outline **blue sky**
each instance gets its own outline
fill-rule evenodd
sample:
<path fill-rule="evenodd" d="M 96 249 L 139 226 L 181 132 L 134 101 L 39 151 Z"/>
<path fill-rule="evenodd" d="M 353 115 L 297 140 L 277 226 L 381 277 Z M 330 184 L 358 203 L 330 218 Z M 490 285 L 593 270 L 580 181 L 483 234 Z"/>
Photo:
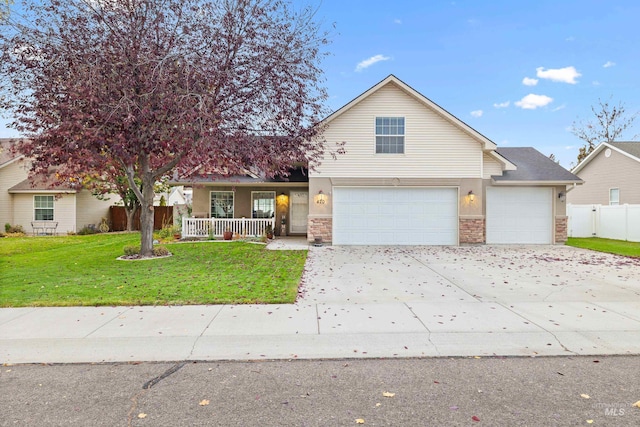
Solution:
<path fill-rule="evenodd" d="M 331 109 L 337 109 L 387 76 L 393 74 L 501 146 L 532 146 L 546 155 L 554 153 L 563 166 L 568 167 L 575 161 L 581 141 L 568 130 L 575 121 L 592 119 L 591 107 L 600 99 L 624 103 L 629 113 L 640 111 L 640 33 L 638 29 L 640 1 L 547 0 L 525 1 L 518 0 L 390 1 L 366 0 L 322 0 L 318 13 L 326 23 L 336 23 L 331 49 L 332 55 L 324 62 Z M 640 118 L 634 128 L 624 136 L 629 140 L 640 132 Z"/>
<path fill-rule="evenodd" d="M 624 103 L 631 114 L 640 110 L 640 33 L 637 29 L 640 15 L 640 2 L 632 0 L 535 0 L 461 0 L 451 1 L 429 0 L 303 0 L 312 4 L 319 3 L 318 16 L 328 28 L 335 23 L 330 48 L 331 56 L 323 63 L 331 110 L 339 108 L 387 76 L 393 74 L 501 146 L 533 146 L 547 155 L 554 153 L 564 167 L 570 167 L 582 142 L 568 130 L 574 121 L 591 119 L 591 107 L 600 99 Z M 0 137 L 16 136 L 0 119 Z M 640 132 L 640 121 L 625 137 L 630 139 Z"/>

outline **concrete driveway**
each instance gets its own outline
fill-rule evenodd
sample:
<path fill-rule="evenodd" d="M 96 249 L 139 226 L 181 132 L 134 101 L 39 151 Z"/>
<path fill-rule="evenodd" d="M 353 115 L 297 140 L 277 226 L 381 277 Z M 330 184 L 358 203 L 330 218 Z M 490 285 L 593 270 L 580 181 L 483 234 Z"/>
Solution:
<path fill-rule="evenodd" d="M 491 301 L 507 304 L 518 302 L 540 302 L 579 301 L 599 303 L 608 302 L 640 302 L 640 259 L 622 257 L 564 246 L 485 246 L 463 247 L 340 247 L 311 248 L 303 283 L 304 300 L 322 303 L 345 302 L 354 303 L 411 302 L 486 302 Z"/>
<path fill-rule="evenodd" d="M 315 248 L 310 251 L 300 303 L 317 303 L 321 328 L 328 332 L 378 333 L 409 332 L 414 325 L 416 333 L 422 328 L 429 331 L 429 342 L 442 355 L 496 354 L 640 354 L 640 260 L 599 253 L 563 246 L 477 246 L 473 247 L 335 247 Z"/>

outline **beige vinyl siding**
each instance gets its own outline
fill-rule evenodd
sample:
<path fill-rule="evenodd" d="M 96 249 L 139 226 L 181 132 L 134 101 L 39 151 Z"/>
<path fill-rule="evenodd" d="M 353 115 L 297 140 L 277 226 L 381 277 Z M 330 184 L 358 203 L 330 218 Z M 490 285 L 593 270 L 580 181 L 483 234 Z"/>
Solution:
<path fill-rule="evenodd" d="M 4 224 L 9 223 L 13 225 L 14 223 L 13 208 L 13 195 L 8 192 L 8 189 L 28 178 L 28 174 L 25 168 L 25 163 L 23 160 L 19 160 L 0 168 L 0 226 L 4 231 Z"/>
<path fill-rule="evenodd" d="M 496 160 L 489 155 L 483 152 L 483 179 L 489 179 L 495 175 L 502 175 L 502 165 Z"/>
<path fill-rule="evenodd" d="M 316 172 L 309 172 L 312 177 L 366 177 L 465 178 L 481 178 L 482 158 L 481 143 L 413 97 L 406 93 L 393 83 L 389 83 L 331 121 L 324 133 L 329 148 L 333 147 L 334 143 L 345 142 L 346 154 L 338 155 L 336 160 L 327 155 Z M 405 154 L 375 154 L 375 117 L 405 117 Z"/>
<path fill-rule="evenodd" d="M 75 231 L 76 194 L 63 194 L 56 198 L 54 197 L 54 221 L 58 221 L 58 226 L 57 230 L 58 234 L 64 234 L 70 231 Z M 34 219 L 34 195 L 50 195 L 52 194 L 41 193 L 39 194 L 13 194 L 13 205 L 14 223 L 22 225 L 25 231 L 31 235 L 32 229 L 31 223 Z"/>
<path fill-rule="evenodd" d="M 573 204 L 596 204 L 609 205 L 609 188 L 620 188 L 620 204 L 640 204 L 640 163 L 612 149 L 610 158 L 605 156 L 606 147 L 596 155 L 578 174 L 580 178 L 584 180 L 584 184 L 576 187 L 567 194 L 567 202 Z"/>
<path fill-rule="evenodd" d="M 76 231 L 90 224 L 97 226 L 100 224 L 102 218 L 109 218 L 109 207 L 113 205 L 120 200 L 119 196 L 114 195 L 110 195 L 108 200 L 100 200 L 94 196 L 87 190 L 83 190 L 76 194 Z"/>

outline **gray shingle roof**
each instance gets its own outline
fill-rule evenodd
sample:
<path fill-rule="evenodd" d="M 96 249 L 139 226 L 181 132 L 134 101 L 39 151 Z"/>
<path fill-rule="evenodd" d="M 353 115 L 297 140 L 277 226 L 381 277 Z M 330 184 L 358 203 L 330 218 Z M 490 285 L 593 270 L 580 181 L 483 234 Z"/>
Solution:
<path fill-rule="evenodd" d="M 18 157 L 20 157 L 20 153 L 14 153 L 12 150 L 17 140 L 12 138 L 0 138 L 0 166 L 1 166 Z"/>
<path fill-rule="evenodd" d="M 495 182 L 516 182 L 520 181 L 535 182 L 582 182 L 582 180 L 532 147 L 503 147 L 496 150 L 500 155 L 504 157 L 512 163 L 516 165 L 517 170 L 511 171 L 504 171 L 502 176 L 497 175 L 492 177 Z"/>
<path fill-rule="evenodd" d="M 630 141 L 628 142 L 612 142 L 608 144 L 623 151 L 635 157 L 640 158 L 640 141 Z"/>

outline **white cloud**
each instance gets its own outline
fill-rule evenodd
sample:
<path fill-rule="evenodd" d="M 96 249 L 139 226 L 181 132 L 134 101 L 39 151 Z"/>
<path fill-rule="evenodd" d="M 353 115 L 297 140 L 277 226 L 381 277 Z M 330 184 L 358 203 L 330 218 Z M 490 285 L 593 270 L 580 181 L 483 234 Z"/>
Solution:
<path fill-rule="evenodd" d="M 539 80 L 534 78 L 525 77 L 524 79 L 523 77 L 522 84 L 523 84 L 527 86 L 536 86 Z"/>
<path fill-rule="evenodd" d="M 571 146 L 566 146 L 564 147 L 566 151 L 567 150 L 572 150 L 576 148 L 576 146 L 574 145 L 569 145 Z"/>
<path fill-rule="evenodd" d="M 599 81 L 595 80 L 593 82 L 592 80 L 592 85 L 595 86 L 599 86 L 602 84 Z"/>
<path fill-rule="evenodd" d="M 607 61 L 603 66 L 604 68 L 608 68 L 612 67 L 616 65 L 616 63 L 611 61 Z"/>
<path fill-rule="evenodd" d="M 510 101 L 504 101 L 506 102 L 499 103 L 495 103 L 492 105 L 496 108 L 505 108 L 509 106 L 510 105 Z"/>
<path fill-rule="evenodd" d="M 395 19 L 394 19 L 393 23 L 394 21 L 394 23 L 399 25 L 402 24 L 402 20 L 397 18 Z"/>
<path fill-rule="evenodd" d="M 471 116 L 476 117 L 481 117 L 483 115 L 483 111 L 481 110 L 475 110 L 470 112 Z"/>
<path fill-rule="evenodd" d="M 582 75 L 572 66 L 556 69 L 549 69 L 545 70 L 544 67 L 540 67 L 536 68 L 537 73 L 537 77 L 550 80 L 556 82 L 562 82 L 572 84 L 577 84 L 576 78 L 580 77 Z"/>
<path fill-rule="evenodd" d="M 377 55 L 373 56 L 358 63 L 355 69 L 356 72 L 359 72 L 369 67 L 378 62 L 382 61 L 386 61 L 392 58 L 380 54 Z"/>
<path fill-rule="evenodd" d="M 515 105 L 523 109 L 536 109 L 540 107 L 544 107 L 553 101 L 552 98 L 545 95 L 528 94 L 519 101 L 515 102 Z"/>
<path fill-rule="evenodd" d="M 552 109 L 551 111 L 554 112 L 561 110 L 565 108 L 566 108 L 566 104 L 563 104 L 557 107 Z"/>

